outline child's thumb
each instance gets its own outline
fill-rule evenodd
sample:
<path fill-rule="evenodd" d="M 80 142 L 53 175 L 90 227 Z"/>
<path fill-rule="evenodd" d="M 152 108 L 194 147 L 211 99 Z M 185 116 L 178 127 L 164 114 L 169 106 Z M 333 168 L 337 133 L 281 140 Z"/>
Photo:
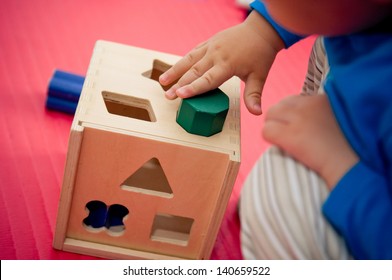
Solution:
<path fill-rule="evenodd" d="M 261 100 L 262 92 L 264 84 L 264 81 L 259 79 L 251 76 L 253 75 L 249 75 L 249 76 L 245 83 L 244 96 L 244 101 L 247 108 L 249 112 L 255 115 L 262 115 Z"/>

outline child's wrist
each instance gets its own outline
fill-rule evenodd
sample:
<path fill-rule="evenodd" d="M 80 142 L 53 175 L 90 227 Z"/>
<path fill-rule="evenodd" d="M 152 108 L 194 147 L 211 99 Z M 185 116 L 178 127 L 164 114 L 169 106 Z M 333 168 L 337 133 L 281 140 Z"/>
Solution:
<path fill-rule="evenodd" d="M 333 161 L 326 165 L 324 167 L 320 173 L 320 176 L 325 180 L 328 187 L 331 191 L 335 187 L 342 178 L 351 168 L 357 164 L 359 160 L 356 154 L 352 152 L 337 158 Z"/>
<path fill-rule="evenodd" d="M 281 50 L 285 48 L 285 46 L 284 42 L 277 32 L 267 20 L 256 11 L 254 9 L 249 15 L 244 23 L 246 24 L 256 32 L 259 36 L 263 38 L 265 42 L 269 44 L 276 52 L 277 53 Z"/>

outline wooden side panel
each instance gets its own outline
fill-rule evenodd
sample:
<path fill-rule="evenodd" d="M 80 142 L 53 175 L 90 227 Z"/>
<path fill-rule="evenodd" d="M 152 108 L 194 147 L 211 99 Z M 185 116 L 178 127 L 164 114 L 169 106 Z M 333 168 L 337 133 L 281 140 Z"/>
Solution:
<path fill-rule="evenodd" d="M 129 259 L 132 255 L 132 259 L 143 260 L 160 260 L 164 259 L 171 260 L 177 260 L 182 258 L 171 257 L 166 255 L 151 253 L 140 251 L 113 246 L 85 241 L 78 240 L 67 238 L 64 243 L 64 250 L 67 251 L 104 258 L 111 259 L 124 260 Z"/>
<path fill-rule="evenodd" d="M 70 136 L 67 156 L 60 199 L 57 217 L 53 243 L 53 247 L 57 249 L 62 249 L 66 234 L 69 215 L 74 187 L 74 183 L 77 171 L 77 167 L 81 145 L 82 144 L 83 132 L 75 129 L 76 130 L 71 130 Z"/>
<path fill-rule="evenodd" d="M 216 216 L 215 211 L 221 213 L 225 209 L 228 197 L 226 193 L 223 202 L 221 197 L 227 174 L 230 163 L 229 155 L 189 147 L 89 128 L 85 128 L 72 201 L 67 237 L 74 239 L 121 247 L 139 251 L 148 252 L 184 258 L 201 258 L 206 246 L 212 247 L 211 242 L 207 242 L 208 234 L 216 231 L 210 227 L 218 227 L 216 219 L 221 215 Z M 92 232 L 83 225 L 83 220 L 87 217 L 86 204 L 95 200 L 102 201 L 107 205 L 120 204 L 128 208 L 129 213 L 124 222 L 126 228 L 121 236 L 111 236 L 106 229 L 99 232 Z M 151 158 L 158 159 L 173 192 L 173 197 L 163 196 L 125 190 L 120 187 L 125 180 Z M 178 238 L 176 243 L 176 235 L 170 228 L 161 230 L 162 237 L 155 240 L 151 237 L 154 220 L 157 214 L 178 217 L 193 220 L 186 245 L 184 245 L 183 232 L 179 224 Z M 169 242 L 162 241 L 168 232 Z"/>

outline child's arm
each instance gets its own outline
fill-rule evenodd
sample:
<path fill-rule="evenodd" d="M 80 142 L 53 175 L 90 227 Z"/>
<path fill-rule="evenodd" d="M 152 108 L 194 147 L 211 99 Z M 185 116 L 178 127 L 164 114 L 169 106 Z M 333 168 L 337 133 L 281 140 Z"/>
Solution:
<path fill-rule="evenodd" d="M 326 95 L 317 95 L 315 96 L 292 96 L 285 99 L 273 107 L 267 112 L 263 134 L 268 141 L 282 148 L 299 161 L 318 173 L 326 181 L 331 193 L 323 207 L 323 213 L 329 221 L 344 238 L 353 256 L 358 259 L 392 259 L 392 207 L 391 182 L 387 179 L 388 172 L 392 172 L 391 168 L 384 174 L 374 171 L 361 161 L 348 143 L 341 131 L 332 112 L 328 99 Z M 392 144 L 385 148 L 385 158 L 392 158 Z M 390 134 L 390 140 L 384 143 L 392 143 L 392 135 Z"/>
<path fill-rule="evenodd" d="M 280 37 L 284 42 L 286 48 L 287 48 L 294 44 L 303 38 L 303 37 L 288 31 L 277 23 L 272 18 L 267 10 L 265 4 L 260 1 L 253 1 L 250 5 L 252 9 L 256 10 L 259 14 L 263 16 L 272 26 L 279 35 Z"/>
<path fill-rule="evenodd" d="M 244 97 L 246 106 L 250 112 L 257 115 L 261 113 L 261 96 L 264 83 L 274 60 L 278 52 L 286 46 L 281 38 L 269 22 L 256 11 L 252 11 L 248 17 L 243 23 L 218 33 L 207 41 L 196 47 L 170 69 L 160 76 L 160 82 L 163 86 L 169 84 L 178 79 L 178 82 L 170 89 L 166 93 L 167 98 L 172 99 L 177 97 L 186 98 L 208 91 L 217 87 L 233 76 L 237 76 L 245 82 L 245 86 Z"/>
<path fill-rule="evenodd" d="M 270 108 L 266 114 L 265 123 L 263 129 L 263 137 L 268 141 L 278 146 L 287 152 L 293 157 L 319 174 L 326 182 L 329 188 L 332 189 L 344 175 L 348 171 L 359 161 L 358 157 L 349 144 L 341 131 L 329 104 L 328 97 L 324 95 L 307 96 L 299 95 L 297 96 L 289 96 Z"/>
<path fill-rule="evenodd" d="M 363 162 L 359 162 L 342 178 L 333 190 L 323 206 L 323 212 L 326 217 L 339 233 L 344 237 L 349 248 L 356 259 L 392 259 L 392 219 L 391 186 L 386 177 L 366 166 Z"/>

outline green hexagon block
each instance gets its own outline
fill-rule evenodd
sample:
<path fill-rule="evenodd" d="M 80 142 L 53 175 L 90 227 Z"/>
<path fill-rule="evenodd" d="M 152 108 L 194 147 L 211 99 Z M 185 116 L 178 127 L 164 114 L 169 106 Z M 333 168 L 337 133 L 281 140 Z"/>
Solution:
<path fill-rule="evenodd" d="M 229 98 L 224 92 L 217 88 L 206 93 L 182 100 L 178 110 L 176 119 L 177 123 L 190 133 L 203 136 L 210 136 L 222 131 L 223 125 L 229 109 Z"/>

